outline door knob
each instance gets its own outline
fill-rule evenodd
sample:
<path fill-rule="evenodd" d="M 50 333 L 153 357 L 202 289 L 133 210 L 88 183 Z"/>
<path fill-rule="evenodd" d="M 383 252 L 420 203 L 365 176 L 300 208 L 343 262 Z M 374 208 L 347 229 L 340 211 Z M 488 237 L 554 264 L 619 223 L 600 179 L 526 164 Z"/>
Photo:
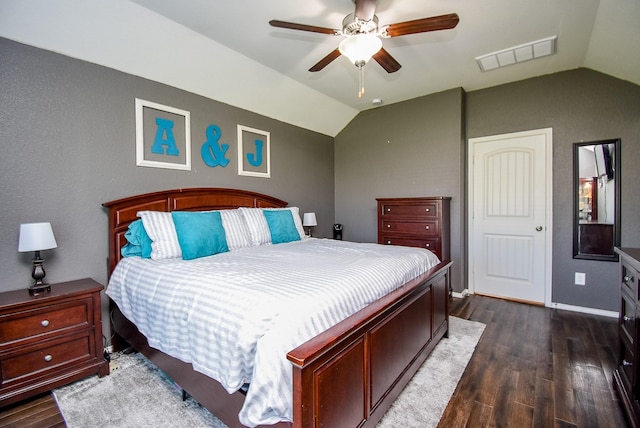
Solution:
<path fill-rule="evenodd" d="M 536 229 L 536 231 L 542 231 L 543 227 L 541 226 L 537 226 Z"/>

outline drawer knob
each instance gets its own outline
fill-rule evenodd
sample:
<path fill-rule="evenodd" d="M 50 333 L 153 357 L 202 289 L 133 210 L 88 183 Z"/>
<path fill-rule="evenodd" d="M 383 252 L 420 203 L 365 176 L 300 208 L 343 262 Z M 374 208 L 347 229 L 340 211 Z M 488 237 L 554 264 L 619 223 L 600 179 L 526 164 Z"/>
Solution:
<path fill-rule="evenodd" d="M 52 361 L 53 358 L 52 355 L 48 354 L 46 356 L 45 354 L 44 361 L 48 362 Z"/>
<path fill-rule="evenodd" d="M 425 228 L 427 230 L 431 229 L 430 228 L 429 225 L 426 225 Z"/>
<path fill-rule="evenodd" d="M 392 225 L 387 225 L 387 228 L 390 228 L 391 226 Z"/>
<path fill-rule="evenodd" d="M 429 248 L 430 246 L 429 242 L 428 244 L 427 242 L 425 245 L 426 248 Z"/>
<path fill-rule="evenodd" d="M 632 362 L 630 362 L 625 359 L 625 360 L 622 361 L 622 365 L 625 366 L 631 366 L 632 364 Z"/>
<path fill-rule="evenodd" d="M 425 211 L 426 212 L 430 212 L 430 208 L 426 208 Z"/>
<path fill-rule="evenodd" d="M 46 327 L 49 326 L 50 323 L 49 320 L 45 319 L 46 320 L 42 320 L 41 323 L 42 327 Z"/>
<path fill-rule="evenodd" d="M 625 283 L 626 282 L 632 282 L 634 281 L 634 277 L 633 276 L 629 276 L 625 275 L 623 279 Z"/>
<path fill-rule="evenodd" d="M 626 315 L 624 316 L 623 317 L 623 321 L 626 322 L 633 321 L 633 318 Z"/>
<path fill-rule="evenodd" d="M 391 244 L 391 241 L 389 240 L 388 239 L 387 244 Z"/>
<path fill-rule="evenodd" d="M 391 212 L 391 208 L 387 208 L 387 212 Z"/>

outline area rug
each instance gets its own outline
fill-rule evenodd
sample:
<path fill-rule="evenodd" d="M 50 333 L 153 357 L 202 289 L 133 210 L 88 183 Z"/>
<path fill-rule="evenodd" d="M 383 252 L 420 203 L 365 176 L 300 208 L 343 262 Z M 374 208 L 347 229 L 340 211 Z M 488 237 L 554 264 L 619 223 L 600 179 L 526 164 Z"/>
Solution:
<path fill-rule="evenodd" d="M 198 428 L 202 427 L 227 428 L 224 424 L 191 398 L 183 402 L 181 391 L 170 379 L 140 354 L 119 355 L 114 361 L 114 369 L 109 376 L 100 379 L 94 376 L 53 391 L 54 395 L 68 428 L 128 428 L 159 427 Z M 377 428 L 413 427 L 417 428 L 436 427 L 447 405 L 484 330 L 484 324 L 450 317 L 450 333 L 448 339 L 442 339 L 379 424 Z"/>

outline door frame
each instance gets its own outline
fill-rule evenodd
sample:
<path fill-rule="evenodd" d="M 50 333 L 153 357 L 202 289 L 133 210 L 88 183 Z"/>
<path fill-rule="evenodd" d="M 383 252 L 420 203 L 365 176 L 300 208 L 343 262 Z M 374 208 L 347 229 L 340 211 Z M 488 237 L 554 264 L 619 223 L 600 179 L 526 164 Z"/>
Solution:
<path fill-rule="evenodd" d="M 545 135 L 545 193 L 546 197 L 545 204 L 545 240 L 544 305 L 548 307 L 552 306 L 552 260 L 553 238 L 553 155 L 553 138 L 552 127 L 539 129 L 479 137 L 467 138 L 467 205 L 468 209 L 467 222 L 467 268 L 468 292 L 475 295 L 475 286 L 473 250 L 473 225 L 474 189 L 473 185 L 474 167 L 474 145 L 483 142 L 537 135 Z"/>

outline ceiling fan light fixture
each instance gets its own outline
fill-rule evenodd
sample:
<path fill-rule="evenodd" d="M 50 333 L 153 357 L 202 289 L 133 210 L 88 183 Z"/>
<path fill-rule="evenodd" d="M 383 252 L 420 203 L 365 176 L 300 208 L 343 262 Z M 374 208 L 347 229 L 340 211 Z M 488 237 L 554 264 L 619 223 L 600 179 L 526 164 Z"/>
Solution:
<path fill-rule="evenodd" d="M 374 34 L 369 34 L 363 33 L 350 36 L 346 38 L 340 43 L 339 48 L 340 53 L 348 58 L 355 65 L 360 68 L 366 64 L 382 47 L 382 42 L 380 38 Z"/>

